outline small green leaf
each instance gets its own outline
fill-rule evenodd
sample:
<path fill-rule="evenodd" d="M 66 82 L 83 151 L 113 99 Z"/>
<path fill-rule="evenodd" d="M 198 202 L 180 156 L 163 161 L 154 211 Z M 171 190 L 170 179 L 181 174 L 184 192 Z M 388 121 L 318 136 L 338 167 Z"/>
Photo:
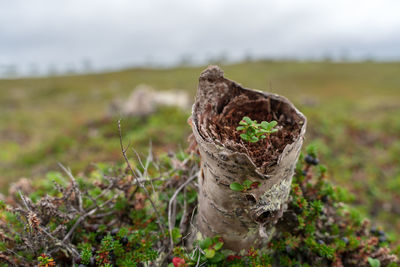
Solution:
<path fill-rule="evenodd" d="M 259 141 L 259 138 L 255 136 L 252 136 L 250 140 L 250 142 L 254 142 L 252 143 Z"/>
<path fill-rule="evenodd" d="M 255 134 L 256 132 L 256 128 L 252 127 L 248 127 L 246 130 L 246 133 L 249 134 Z"/>
<path fill-rule="evenodd" d="M 371 267 L 380 267 L 380 263 L 379 259 L 374 259 L 370 257 L 368 257 L 368 261 Z"/>
<path fill-rule="evenodd" d="M 242 119 L 239 123 L 239 125 L 247 126 L 247 123 L 243 120 Z"/>
<path fill-rule="evenodd" d="M 274 133 L 278 131 L 278 129 L 273 129 L 270 131 L 270 133 Z"/>
<path fill-rule="evenodd" d="M 326 173 L 327 169 L 326 166 L 325 166 L 321 164 L 319 166 L 319 170 L 321 174 L 322 174 Z"/>
<path fill-rule="evenodd" d="M 0 211 L 4 210 L 6 207 L 6 205 L 4 201 L 0 200 Z"/>
<path fill-rule="evenodd" d="M 230 185 L 230 189 L 234 191 L 239 191 L 239 192 L 244 190 L 244 187 L 240 184 L 236 182 L 235 182 L 231 184 Z"/>
<path fill-rule="evenodd" d="M 248 124 L 251 124 L 252 122 L 252 121 L 249 117 L 245 116 L 244 118 L 243 116 L 243 120 Z"/>
<path fill-rule="evenodd" d="M 249 189 L 251 185 L 253 182 L 249 180 L 245 180 L 243 183 L 243 186 L 245 189 Z"/>
<path fill-rule="evenodd" d="M 271 121 L 269 124 L 270 128 L 272 129 L 273 128 L 278 124 L 277 121 L 273 120 L 275 121 Z"/>
<path fill-rule="evenodd" d="M 269 123 L 265 121 L 262 121 L 260 125 L 263 129 L 268 129 L 269 125 Z"/>
<path fill-rule="evenodd" d="M 223 245 L 223 243 L 221 242 L 217 242 L 214 247 L 215 250 L 217 251 L 221 249 Z"/>
<path fill-rule="evenodd" d="M 0 252 L 5 252 L 7 250 L 7 246 L 6 243 L 2 242 L 0 242 Z"/>
<path fill-rule="evenodd" d="M 267 137 L 265 135 L 261 135 L 260 137 L 261 139 L 265 139 Z"/>
<path fill-rule="evenodd" d="M 210 259 L 214 257 L 215 255 L 215 250 L 213 249 L 206 249 L 204 250 L 206 258 Z"/>
<path fill-rule="evenodd" d="M 175 227 L 175 228 L 172 229 L 172 238 L 174 243 L 178 243 L 180 239 L 182 236 L 180 232 L 180 229 Z"/>
<path fill-rule="evenodd" d="M 240 134 L 240 136 L 243 140 L 248 141 L 249 141 L 249 136 L 245 134 Z"/>
<path fill-rule="evenodd" d="M 254 135 L 259 138 L 265 133 L 259 131 L 260 132 L 258 132 Z"/>
<path fill-rule="evenodd" d="M 244 130 L 246 128 L 243 126 L 239 126 L 235 129 L 239 131 L 241 130 Z"/>
<path fill-rule="evenodd" d="M 212 239 L 213 244 L 217 243 L 218 241 L 219 243 L 219 239 L 222 237 L 220 236 L 216 235 L 218 236 L 214 236 Z"/>
<path fill-rule="evenodd" d="M 200 242 L 200 246 L 204 251 L 204 249 L 208 249 L 212 244 L 212 239 L 208 237 L 206 238 Z"/>
<path fill-rule="evenodd" d="M 213 258 L 211 259 L 210 260 L 211 263 L 217 263 L 222 262 L 225 258 L 224 254 L 220 252 L 217 252 Z M 219 265 L 217 266 L 222 266 L 220 265 Z M 211 266 L 210 264 L 209 266 Z M 214 264 L 213 266 L 215 266 Z"/>

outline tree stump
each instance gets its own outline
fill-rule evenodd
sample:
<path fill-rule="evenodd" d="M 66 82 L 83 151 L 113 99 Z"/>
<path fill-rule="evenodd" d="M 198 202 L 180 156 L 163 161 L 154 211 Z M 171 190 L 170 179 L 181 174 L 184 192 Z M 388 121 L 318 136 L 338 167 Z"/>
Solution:
<path fill-rule="evenodd" d="M 196 100 L 192 110 L 191 122 L 193 133 L 201 159 L 201 172 L 199 177 L 198 210 L 196 225 L 203 237 L 220 235 L 224 241 L 224 247 L 238 252 L 251 247 L 259 248 L 265 246 L 272 236 L 274 231 L 274 226 L 287 207 L 287 203 L 294 171 L 300 152 L 306 128 L 306 118 L 285 98 L 278 95 L 244 88 L 235 82 L 224 78 L 222 70 L 216 66 L 209 66 L 200 76 Z M 240 133 L 236 128 L 244 115 L 259 122 L 276 120 L 278 124 L 278 132 L 270 135 L 269 140 L 263 139 L 256 143 L 251 143 L 241 140 Z M 246 180 L 250 180 L 259 186 L 238 192 L 230 189 L 230 184 L 237 182 L 242 184 Z"/>

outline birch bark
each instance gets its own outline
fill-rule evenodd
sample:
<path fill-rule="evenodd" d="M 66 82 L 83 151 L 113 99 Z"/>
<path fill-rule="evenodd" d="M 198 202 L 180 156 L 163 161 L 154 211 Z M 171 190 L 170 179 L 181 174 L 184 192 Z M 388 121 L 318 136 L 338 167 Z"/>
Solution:
<path fill-rule="evenodd" d="M 303 141 L 306 128 L 306 118 L 284 97 L 264 92 L 244 88 L 238 84 L 225 78 L 221 69 L 216 66 L 210 66 L 200 74 L 197 96 L 192 112 L 191 121 L 193 132 L 201 158 L 201 172 L 199 177 L 198 210 L 196 225 L 203 237 L 219 235 L 223 238 L 225 248 L 238 251 L 252 247 L 259 248 L 265 246 L 274 233 L 274 226 L 286 208 L 293 174 Z M 265 143 L 256 144 L 251 147 L 232 133 L 233 141 L 221 135 L 222 127 L 218 123 L 230 116 L 233 127 L 238 126 L 238 117 L 234 114 L 246 115 L 253 119 L 253 115 L 265 118 L 277 118 L 281 133 L 272 139 L 270 148 L 264 150 Z M 242 192 L 237 192 L 230 189 L 230 184 L 234 182 L 242 183 L 246 180 L 260 183 L 258 187 Z M 259 158 L 264 158 L 263 163 Z"/>

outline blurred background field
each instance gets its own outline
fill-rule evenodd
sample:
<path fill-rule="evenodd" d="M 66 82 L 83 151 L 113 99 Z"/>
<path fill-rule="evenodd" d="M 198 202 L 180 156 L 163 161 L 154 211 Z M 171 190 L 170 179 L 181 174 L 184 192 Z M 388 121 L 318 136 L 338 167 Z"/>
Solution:
<path fill-rule="evenodd" d="M 5 79 L 0 80 L 0 183 L 3 194 L 10 183 L 22 177 L 34 179 L 46 176 L 47 171 L 58 170 L 57 162 L 70 166 L 74 173 L 89 171 L 95 163 L 104 162 L 118 163 L 123 161 L 119 145 L 117 120 L 122 118 L 123 136 L 139 153 L 145 154 L 151 141 L 155 154 L 186 148 L 190 129 L 187 123 L 190 111 L 172 107 L 161 107 L 154 113 L 145 117 L 122 117 L 118 114 L 110 115 L 110 105 L 117 98 L 126 99 L 139 84 L 146 84 L 159 91 L 178 89 L 187 91 L 192 102 L 196 91 L 198 76 L 205 66 L 195 67 L 180 67 L 157 69 L 136 68 L 113 72 L 85 75 L 57 76 L 37 78 Z M 308 128 L 306 144 L 314 143 L 318 146 L 322 163 L 328 167 L 329 178 L 353 193 L 353 202 L 363 214 L 372 218 L 377 225 L 385 228 L 393 236 L 400 236 L 400 63 L 381 63 L 369 61 L 354 63 L 346 62 L 246 61 L 241 63 L 222 65 L 226 77 L 240 82 L 243 86 L 273 92 L 287 97 L 308 117 Z"/>

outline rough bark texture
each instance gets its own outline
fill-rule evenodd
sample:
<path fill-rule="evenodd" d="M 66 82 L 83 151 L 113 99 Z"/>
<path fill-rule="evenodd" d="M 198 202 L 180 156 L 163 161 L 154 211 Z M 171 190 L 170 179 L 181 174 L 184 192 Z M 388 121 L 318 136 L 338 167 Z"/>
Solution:
<path fill-rule="evenodd" d="M 269 241 L 274 231 L 274 225 L 285 210 L 295 166 L 300 152 L 306 127 L 306 119 L 286 98 L 273 94 L 243 88 L 238 84 L 223 77 L 223 72 L 218 66 L 209 66 L 200 76 L 196 101 L 193 107 L 191 121 L 194 135 L 201 158 L 201 173 L 199 179 L 199 206 L 196 225 L 203 236 L 211 236 L 220 235 L 224 240 L 225 248 L 237 251 L 253 247 L 262 247 Z M 258 142 L 254 144 L 250 144 L 241 140 L 235 129 L 243 116 L 248 116 L 253 119 L 270 121 L 274 119 L 278 121 L 278 133 L 271 136 L 269 143 Z M 234 182 L 241 183 L 247 179 L 259 183 L 259 187 L 243 192 L 232 191 L 229 186 Z"/>

